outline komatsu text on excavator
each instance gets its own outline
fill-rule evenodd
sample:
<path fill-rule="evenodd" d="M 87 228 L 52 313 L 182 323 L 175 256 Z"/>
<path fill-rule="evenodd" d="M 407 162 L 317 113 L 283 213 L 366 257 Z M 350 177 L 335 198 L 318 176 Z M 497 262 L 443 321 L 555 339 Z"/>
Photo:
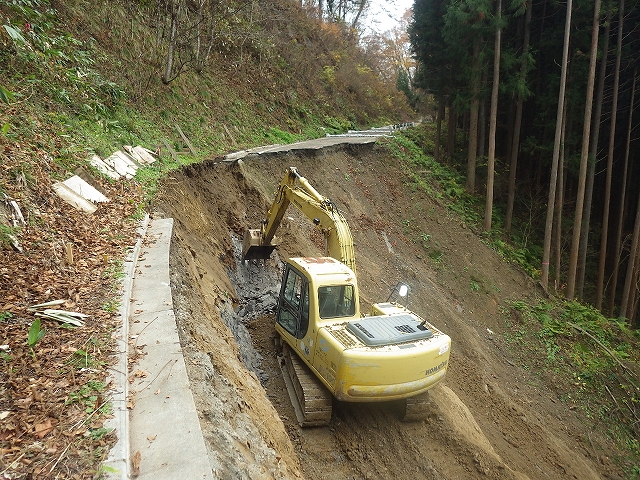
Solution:
<path fill-rule="evenodd" d="M 332 202 L 318 193 L 293 166 L 284 175 L 267 216 L 260 229 L 246 231 L 243 243 L 243 260 L 268 259 L 275 246 L 271 242 L 288 206 L 293 203 L 325 236 L 327 256 L 319 257 L 289 258 L 286 262 L 278 301 L 275 329 L 279 332 L 284 376 L 301 426 L 327 425 L 331 418 L 332 394 L 338 401 L 355 402 L 372 402 L 404 400 L 404 420 L 420 419 L 428 408 L 427 391 L 443 379 L 448 365 L 451 339 L 430 323 L 407 309 L 398 299 L 407 295 L 407 286 L 399 284 L 386 302 L 373 304 L 369 316 L 361 315 L 360 310 L 353 241 L 347 222 Z"/>

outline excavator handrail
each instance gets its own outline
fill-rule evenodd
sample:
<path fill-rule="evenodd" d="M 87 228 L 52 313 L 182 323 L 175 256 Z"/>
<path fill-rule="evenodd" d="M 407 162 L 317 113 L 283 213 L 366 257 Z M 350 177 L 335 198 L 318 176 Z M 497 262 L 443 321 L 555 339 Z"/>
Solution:
<path fill-rule="evenodd" d="M 298 172 L 296 167 L 289 167 L 286 172 L 276 192 L 274 200 L 261 227 L 258 243 L 245 247 L 242 258 L 262 258 L 258 255 L 250 253 L 252 248 L 257 251 L 264 252 L 267 258 L 273 248 L 269 249 L 264 247 L 272 247 L 271 243 L 289 204 L 293 203 L 325 236 L 325 243 L 326 255 L 335 258 L 349 267 L 355 272 L 355 255 L 352 235 L 345 218 L 332 201 L 322 195 L 302 176 Z"/>

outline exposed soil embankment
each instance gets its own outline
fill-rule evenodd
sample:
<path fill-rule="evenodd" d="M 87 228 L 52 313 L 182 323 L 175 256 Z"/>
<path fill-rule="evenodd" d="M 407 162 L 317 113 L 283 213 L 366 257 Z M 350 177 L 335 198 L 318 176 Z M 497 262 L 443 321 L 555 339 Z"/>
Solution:
<path fill-rule="evenodd" d="M 409 181 L 401 164 L 376 146 L 366 151 L 334 151 L 322 154 L 248 159 L 241 165 L 209 161 L 172 174 L 164 183 L 158 203 L 159 213 L 176 219 L 171 261 L 174 301 L 190 377 L 213 467 L 221 478 L 356 478 L 433 479 L 478 478 L 616 478 L 614 468 L 607 460 L 606 442 L 595 431 L 588 435 L 579 419 L 548 389 L 536 371 L 523 369 L 517 356 L 502 339 L 506 301 L 534 296 L 537 287 L 519 271 L 505 264 L 444 207 Z M 310 223 L 291 206 L 278 233 L 280 246 L 269 261 L 241 263 L 238 242 L 245 227 L 258 227 L 268 208 L 276 187 L 289 165 L 295 165 L 319 192 L 334 201 L 345 214 L 354 236 L 363 311 L 368 311 L 368 303 L 386 300 L 391 288 L 400 280 L 411 285 L 410 308 L 450 335 L 453 343 L 449 372 L 443 384 L 432 390 L 433 412 L 424 422 L 400 423 L 393 404 L 336 404 L 329 427 L 299 429 L 275 357 L 273 315 L 281 268 L 280 257 L 322 254 L 322 239 Z"/>

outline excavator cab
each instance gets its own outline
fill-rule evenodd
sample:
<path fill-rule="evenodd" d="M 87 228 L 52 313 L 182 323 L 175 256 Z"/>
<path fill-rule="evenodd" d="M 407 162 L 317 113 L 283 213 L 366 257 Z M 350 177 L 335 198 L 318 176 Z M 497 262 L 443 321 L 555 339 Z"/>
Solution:
<path fill-rule="evenodd" d="M 307 333 L 309 325 L 309 282 L 299 271 L 287 264 L 284 275 L 278 302 L 277 316 L 276 320 L 286 331 L 294 337 L 299 339 L 304 337 Z"/>
<path fill-rule="evenodd" d="M 344 265 L 332 258 L 303 258 L 291 259 L 286 263 L 278 301 L 276 320 L 279 325 L 295 338 L 302 339 L 307 335 L 309 327 L 316 328 L 322 320 L 359 317 L 357 306 L 357 287 L 352 272 Z M 351 282 L 346 282 L 344 278 L 350 278 Z"/>

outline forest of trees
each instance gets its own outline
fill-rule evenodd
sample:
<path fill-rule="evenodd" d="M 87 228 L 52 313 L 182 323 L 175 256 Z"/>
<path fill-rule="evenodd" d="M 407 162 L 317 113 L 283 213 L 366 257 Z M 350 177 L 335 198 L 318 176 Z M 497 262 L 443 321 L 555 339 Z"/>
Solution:
<path fill-rule="evenodd" d="M 629 318 L 637 327 L 640 296 L 640 156 L 637 71 L 640 64 L 640 5 L 634 0 L 415 0 L 408 34 L 417 63 L 414 85 L 432 94 L 438 103 L 436 155 L 440 161 L 450 162 L 466 173 L 466 191 L 486 196 L 485 231 L 499 219 L 506 234 L 529 247 L 540 265 L 541 283 L 546 290 L 591 303 L 608 315 Z"/>

